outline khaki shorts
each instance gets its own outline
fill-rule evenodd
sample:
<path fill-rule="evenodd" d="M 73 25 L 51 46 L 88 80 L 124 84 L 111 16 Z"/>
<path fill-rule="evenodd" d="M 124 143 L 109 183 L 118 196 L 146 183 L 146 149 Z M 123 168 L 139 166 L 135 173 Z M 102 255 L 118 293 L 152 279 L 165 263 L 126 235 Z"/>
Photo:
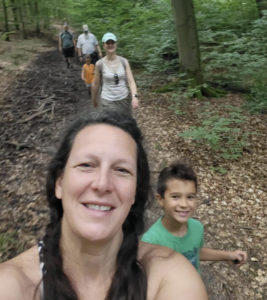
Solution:
<path fill-rule="evenodd" d="M 130 93 L 127 97 L 121 100 L 113 101 L 111 101 L 101 98 L 102 108 L 105 110 L 114 110 L 121 113 L 128 114 L 132 115 L 132 108 L 131 99 L 131 95 Z"/>

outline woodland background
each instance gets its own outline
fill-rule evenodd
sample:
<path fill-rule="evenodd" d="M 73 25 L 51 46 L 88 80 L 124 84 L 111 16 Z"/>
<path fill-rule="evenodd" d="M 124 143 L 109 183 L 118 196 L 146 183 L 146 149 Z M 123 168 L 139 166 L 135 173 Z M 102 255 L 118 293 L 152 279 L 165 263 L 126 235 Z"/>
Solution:
<path fill-rule="evenodd" d="M 66 70 L 61 54 L 57 51 L 55 42 L 64 22 L 68 22 L 76 38 L 80 34 L 82 25 L 86 23 L 101 43 L 101 36 L 108 31 L 115 33 L 118 38 L 118 52 L 130 61 L 141 96 L 141 105 L 135 115 L 144 133 L 151 163 L 152 175 L 155 179 L 159 171 L 176 157 L 185 157 L 192 162 L 199 176 L 200 186 L 199 205 L 196 216 L 205 226 L 205 245 L 218 249 L 234 250 L 240 247 L 249 253 L 249 262 L 239 270 L 222 263 L 207 263 L 203 265 L 203 277 L 212 300 L 244 300 L 267 299 L 267 241 L 266 237 L 267 217 L 267 206 L 265 202 L 267 195 L 267 84 L 267 0 L 189 0 L 99 1 L 69 0 L 63 1 L 0 0 L 0 179 L 0 261 L 5 261 L 33 245 L 42 235 L 48 216 L 44 193 L 44 173 L 53 149 L 51 141 L 57 138 L 57 134 L 74 115 L 86 109 L 88 101 L 80 76 L 80 67 L 77 60 L 76 71 L 71 73 Z M 153 204 L 147 212 L 150 222 L 154 221 L 162 212 Z M 179 29 L 188 27 L 191 40 L 185 40 L 186 35 Z M 184 58 L 183 53 L 189 53 L 188 57 Z M 38 56 L 35 61 L 30 60 Z"/>

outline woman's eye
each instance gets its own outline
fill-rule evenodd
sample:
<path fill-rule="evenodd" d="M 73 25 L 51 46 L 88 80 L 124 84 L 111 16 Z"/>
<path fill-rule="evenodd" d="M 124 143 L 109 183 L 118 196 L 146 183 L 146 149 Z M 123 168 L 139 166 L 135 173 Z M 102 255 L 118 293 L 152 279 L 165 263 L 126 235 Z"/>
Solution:
<path fill-rule="evenodd" d="M 80 164 L 79 167 L 86 168 L 90 168 L 93 166 L 91 164 L 87 163 L 82 163 L 84 164 Z"/>
<path fill-rule="evenodd" d="M 121 173 L 129 174 L 130 172 L 127 170 L 123 168 L 117 168 L 117 171 Z"/>

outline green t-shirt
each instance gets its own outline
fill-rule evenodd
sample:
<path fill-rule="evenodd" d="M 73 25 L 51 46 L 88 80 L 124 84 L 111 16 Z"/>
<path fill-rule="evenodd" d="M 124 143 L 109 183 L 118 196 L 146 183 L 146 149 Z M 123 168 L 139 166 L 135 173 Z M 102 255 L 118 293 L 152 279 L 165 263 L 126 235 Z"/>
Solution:
<path fill-rule="evenodd" d="M 159 218 L 149 229 L 142 237 L 141 240 L 148 243 L 153 244 L 165 246 L 170 248 L 180 253 L 186 257 L 190 261 L 200 274 L 199 261 L 199 251 L 204 245 L 204 229 L 202 224 L 198 221 L 194 219 L 190 218 L 188 221 L 188 229 L 186 234 L 182 237 L 178 237 L 172 234 L 162 225 L 161 218 Z"/>
<path fill-rule="evenodd" d="M 74 46 L 73 41 L 73 35 L 68 31 L 63 31 L 60 33 L 60 37 L 62 41 L 62 48 L 69 48 Z"/>

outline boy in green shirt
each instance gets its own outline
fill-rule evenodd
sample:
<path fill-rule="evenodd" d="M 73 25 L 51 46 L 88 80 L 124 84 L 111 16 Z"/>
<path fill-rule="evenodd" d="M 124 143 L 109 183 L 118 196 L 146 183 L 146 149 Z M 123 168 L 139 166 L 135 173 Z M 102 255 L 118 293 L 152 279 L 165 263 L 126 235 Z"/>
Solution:
<path fill-rule="evenodd" d="M 200 274 L 199 261 L 226 261 L 234 263 L 241 267 L 247 260 L 247 253 L 241 250 L 231 251 L 216 250 L 204 247 L 204 229 L 202 224 L 198 221 L 192 218 L 196 208 L 197 202 L 197 176 L 190 166 L 182 162 L 173 162 L 170 166 L 163 169 L 159 176 L 157 188 L 157 198 L 158 202 L 164 211 L 164 216 L 158 219 L 141 238 L 143 242 L 165 246 L 171 248 L 185 256 L 195 267 Z"/>

